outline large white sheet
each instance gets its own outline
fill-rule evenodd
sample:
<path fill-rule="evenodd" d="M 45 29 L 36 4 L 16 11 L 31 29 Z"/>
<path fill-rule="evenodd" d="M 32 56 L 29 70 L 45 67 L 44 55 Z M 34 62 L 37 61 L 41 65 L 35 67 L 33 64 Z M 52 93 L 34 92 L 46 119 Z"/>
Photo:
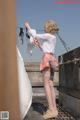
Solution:
<path fill-rule="evenodd" d="M 32 89 L 31 84 L 25 69 L 23 59 L 17 47 L 17 58 L 18 72 L 18 76 L 19 90 L 19 95 L 20 99 L 19 97 L 20 103 L 20 109 L 21 115 L 21 119 L 23 119 L 27 113 L 30 107 L 32 100 Z"/>

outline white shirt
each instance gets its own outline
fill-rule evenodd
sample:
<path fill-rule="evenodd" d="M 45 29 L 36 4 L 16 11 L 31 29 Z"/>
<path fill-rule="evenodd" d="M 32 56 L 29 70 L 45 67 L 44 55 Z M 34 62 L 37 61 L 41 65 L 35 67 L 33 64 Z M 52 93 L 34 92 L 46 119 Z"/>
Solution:
<path fill-rule="evenodd" d="M 34 29 L 30 29 L 32 30 L 28 31 L 28 33 L 30 37 L 30 43 L 33 43 L 34 39 L 34 36 L 36 36 L 36 30 Z"/>
<path fill-rule="evenodd" d="M 29 52 L 32 56 L 33 48 L 35 48 L 35 45 L 33 43 L 34 42 L 34 36 L 36 36 L 36 30 L 35 29 L 31 29 L 30 31 L 28 30 L 27 32 L 28 32 L 28 35 L 31 37 L 29 38 L 29 43 L 27 43 L 27 48 Z M 33 36 L 33 35 L 35 35 Z"/>
<path fill-rule="evenodd" d="M 37 34 L 33 34 L 36 32 L 33 32 L 33 29 L 29 29 L 31 30 L 28 30 L 28 33 L 34 38 L 38 38 L 41 42 L 41 47 L 44 53 L 48 52 L 49 53 L 54 53 L 55 51 L 56 40 L 56 36 L 48 33 L 40 34 L 35 33 Z"/>

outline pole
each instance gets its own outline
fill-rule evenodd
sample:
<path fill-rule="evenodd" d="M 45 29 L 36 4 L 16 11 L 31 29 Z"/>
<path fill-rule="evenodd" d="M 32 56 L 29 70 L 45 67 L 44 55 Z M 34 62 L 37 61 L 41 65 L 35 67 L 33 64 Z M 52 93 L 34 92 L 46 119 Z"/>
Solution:
<path fill-rule="evenodd" d="M 8 111 L 10 116 L 9 120 L 20 120 L 20 116 L 19 101 L 18 84 L 17 66 L 16 47 L 16 19 L 15 15 L 16 17 L 15 10 L 15 0 L 0 0 L 0 112 L 3 111 Z"/>

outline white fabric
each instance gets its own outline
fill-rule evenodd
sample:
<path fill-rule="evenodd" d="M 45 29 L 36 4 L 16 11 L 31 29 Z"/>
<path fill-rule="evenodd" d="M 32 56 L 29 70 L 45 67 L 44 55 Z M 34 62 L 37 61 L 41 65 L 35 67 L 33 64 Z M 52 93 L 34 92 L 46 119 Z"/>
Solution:
<path fill-rule="evenodd" d="M 19 98 L 20 102 L 19 100 L 20 104 L 20 109 L 21 115 L 21 119 L 23 119 L 27 113 L 30 107 L 32 100 L 32 91 L 31 84 L 25 69 L 23 59 L 17 47 L 17 58 L 18 72 L 18 76 L 19 90 Z"/>
<path fill-rule="evenodd" d="M 33 43 L 34 41 L 33 37 L 31 35 L 30 37 L 30 43 Z"/>
<path fill-rule="evenodd" d="M 31 44 L 34 40 L 34 36 L 36 36 L 36 30 L 35 29 L 31 29 L 31 32 L 28 32 L 28 33 L 30 37 L 30 42 Z M 31 33 L 32 33 L 32 34 L 31 35 Z"/>
<path fill-rule="evenodd" d="M 36 38 L 41 40 L 41 47 L 44 53 L 47 52 L 54 53 L 55 51 L 56 40 L 56 36 L 54 35 L 48 34 L 50 33 L 38 34 L 37 33 L 35 34 L 32 30 L 31 28 L 29 31 L 28 29 L 28 33 L 32 36 L 34 37 L 32 38 Z"/>
<path fill-rule="evenodd" d="M 31 34 L 32 32 L 36 37 L 36 30 L 35 29 L 31 29 L 31 33 L 29 32 L 28 33 L 29 37 L 30 35 L 29 43 L 27 45 L 28 50 L 32 56 L 33 48 L 35 48 L 35 45 L 33 44 L 34 40 L 34 36 Z"/>

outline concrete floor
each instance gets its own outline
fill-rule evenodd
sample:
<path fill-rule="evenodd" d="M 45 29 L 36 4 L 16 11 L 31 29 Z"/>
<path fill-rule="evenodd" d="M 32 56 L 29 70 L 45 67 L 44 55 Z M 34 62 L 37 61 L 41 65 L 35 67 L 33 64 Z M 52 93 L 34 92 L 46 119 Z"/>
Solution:
<path fill-rule="evenodd" d="M 39 98 L 39 97 L 35 99 L 34 97 L 32 105 L 29 111 L 28 112 L 28 113 L 24 119 L 25 120 L 44 120 L 42 114 L 43 116 L 43 114 L 47 109 L 47 103 L 45 99 L 46 98 Z M 58 105 L 57 105 L 59 113 L 59 114 L 56 118 L 48 119 L 49 120 L 75 120 L 77 119 L 73 118 L 73 116 L 72 116 L 67 112 L 66 112 Z"/>

